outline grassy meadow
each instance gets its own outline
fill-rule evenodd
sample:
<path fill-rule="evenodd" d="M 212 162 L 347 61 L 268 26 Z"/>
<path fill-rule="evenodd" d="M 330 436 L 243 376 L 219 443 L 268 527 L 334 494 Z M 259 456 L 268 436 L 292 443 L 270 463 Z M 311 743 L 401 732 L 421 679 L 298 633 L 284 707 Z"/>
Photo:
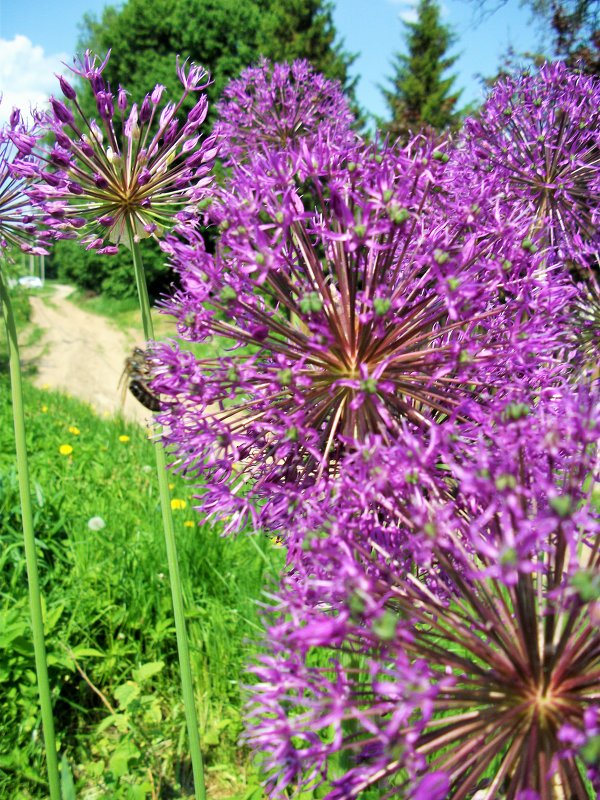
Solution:
<path fill-rule="evenodd" d="M 153 453 L 147 430 L 118 418 L 103 418 L 72 397 L 26 384 L 26 419 L 40 575 L 45 603 L 45 623 L 57 733 L 59 739 L 64 800 L 168 798 L 188 797 L 192 792 L 191 769 L 186 757 L 185 722 L 180 693 L 176 648 Z M 209 793 L 213 798 L 261 798 L 256 775 L 237 742 L 241 727 L 243 665 L 260 630 L 256 606 L 264 588 L 282 560 L 282 553 L 265 539 L 253 537 L 223 538 L 217 526 L 200 525 L 190 488 L 181 477 L 172 476 L 171 490 L 183 583 Z M 0 352 L 0 799 L 5 800 L 46 797 L 46 782 L 29 618 L 8 377 Z M 27 303 L 19 303 L 19 315 L 26 320 Z"/>

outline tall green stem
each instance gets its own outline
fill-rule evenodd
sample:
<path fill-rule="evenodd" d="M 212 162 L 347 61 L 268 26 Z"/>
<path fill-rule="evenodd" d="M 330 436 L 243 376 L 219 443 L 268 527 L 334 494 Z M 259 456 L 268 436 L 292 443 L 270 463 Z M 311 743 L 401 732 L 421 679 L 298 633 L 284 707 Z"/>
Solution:
<path fill-rule="evenodd" d="M 162 446 L 156 445 L 155 450 L 159 490 L 173 607 L 184 705 L 189 741 L 194 781 L 195 792 L 197 800 L 205 800 L 206 794 L 205 790 L 203 762 L 200 742 L 199 727 L 194 696 L 193 684 L 179 567 L 171 507 L 165 454 Z M 154 339 L 154 334 L 148 293 L 139 245 L 134 239 L 133 230 L 129 222 L 128 231 L 140 306 L 145 339 Z"/>
<path fill-rule="evenodd" d="M 50 796 L 51 800 L 61 800 L 60 782 L 50 688 L 48 675 L 41 600 L 30 491 L 28 462 L 26 446 L 22 384 L 16 326 L 7 287 L 0 267 L 0 304 L 5 323 L 7 335 L 16 456 L 26 562 L 31 620 L 37 680 L 40 702 L 43 732 L 45 746 Z"/>

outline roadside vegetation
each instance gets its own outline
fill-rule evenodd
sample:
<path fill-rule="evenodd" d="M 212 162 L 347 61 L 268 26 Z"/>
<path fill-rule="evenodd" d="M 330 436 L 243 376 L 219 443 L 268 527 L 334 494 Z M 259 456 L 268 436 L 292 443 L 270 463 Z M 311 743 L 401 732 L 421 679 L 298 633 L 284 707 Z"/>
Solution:
<path fill-rule="evenodd" d="M 185 723 L 177 686 L 173 624 L 151 443 L 145 430 L 118 418 L 102 419 L 75 398 L 26 385 L 27 430 L 34 495 L 34 522 L 40 555 L 39 566 L 44 598 L 50 674 L 61 755 L 65 757 L 62 779 L 64 797 L 71 782 L 78 798 L 183 797 L 191 790 L 191 772 L 185 758 Z M 265 538 L 223 538 L 218 527 L 199 525 L 190 490 L 183 479 L 172 476 L 171 494 L 182 567 L 183 588 L 189 610 L 188 623 L 209 786 L 213 797 L 242 797 L 252 783 L 246 754 L 239 749 L 242 665 L 257 631 L 257 607 L 270 563 L 281 562 L 281 553 Z M 0 797 L 12 800 L 45 796 L 45 774 L 41 756 L 38 702 L 27 605 L 27 593 L 8 382 L 4 374 L 0 378 L 0 692 L 3 698 L 0 722 Z"/>

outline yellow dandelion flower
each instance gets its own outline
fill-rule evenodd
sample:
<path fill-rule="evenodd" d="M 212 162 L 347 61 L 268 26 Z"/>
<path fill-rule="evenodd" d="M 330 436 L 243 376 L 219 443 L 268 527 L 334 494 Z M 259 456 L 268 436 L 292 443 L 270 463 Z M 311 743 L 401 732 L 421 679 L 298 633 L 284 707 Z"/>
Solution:
<path fill-rule="evenodd" d="M 45 391 L 49 390 L 51 388 L 49 383 L 43 383 L 40 388 Z"/>
<path fill-rule="evenodd" d="M 119 441 L 122 443 L 126 443 L 130 441 L 130 437 L 126 435 L 120 435 L 119 437 Z"/>
<path fill-rule="evenodd" d="M 187 503 L 185 500 L 177 498 L 173 498 L 171 501 L 171 506 L 172 510 L 180 510 L 184 509 L 187 505 Z"/>
<path fill-rule="evenodd" d="M 59 453 L 64 456 L 66 456 L 71 455 L 73 451 L 73 447 L 69 444 L 63 444 L 59 446 Z"/>
<path fill-rule="evenodd" d="M 271 544 L 275 547 L 279 547 L 277 548 L 283 547 L 283 540 L 279 537 L 272 537 L 270 538 Z"/>
<path fill-rule="evenodd" d="M 46 405 L 42 405 L 41 408 L 41 412 L 43 413 L 47 413 L 48 411 L 48 406 Z"/>
<path fill-rule="evenodd" d="M 68 430 L 71 434 L 76 435 L 76 436 L 80 434 L 80 429 L 75 426 L 71 425 L 73 426 L 69 426 Z"/>
<path fill-rule="evenodd" d="M 187 520 L 183 522 L 184 527 L 195 527 L 195 522 L 191 520 Z"/>
<path fill-rule="evenodd" d="M 169 490 L 173 490 L 175 486 L 175 484 L 173 483 L 169 483 L 168 486 Z"/>

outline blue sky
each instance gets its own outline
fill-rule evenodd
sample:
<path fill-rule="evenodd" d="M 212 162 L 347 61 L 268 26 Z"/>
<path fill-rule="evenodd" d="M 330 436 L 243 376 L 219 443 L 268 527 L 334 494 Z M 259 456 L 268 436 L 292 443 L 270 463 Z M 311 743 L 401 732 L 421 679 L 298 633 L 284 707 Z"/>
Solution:
<path fill-rule="evenodd" d="M 25 110 L 32 104 L 41 104 L 57 85 L 54 73 L 63 69 L 61 61 L 70 61 L 75 51 L 79 25 L 86 11 L 99 16 L 107 0 L 0 0 L 0 90 L 4 96 L 0 109 L 0 117 L 6 118 L 12 106 L 17 105 Z M 466 103 L 483 97 L 476 75 L 493 75 L 502 55 L 511 43 L 517 53 L 540 45 L 540 32 L 518 0 L 509 0 L 482 22 L 477 0 L 441 0 L 443 21 L 452 27 L 458 38 L 454 51 L 460 57 L 454 68 L 458 87 L 463 88 L 462 100 Z M 394 53 L 403 47 L 403 19 L 414 19 L 415 0 L 337 0 L 335 7 L 335 24 L 347 50 L 359 54 L 352 71 L 359 77 L 358 100 L 368 112 L 385 116 L 385 104 L 378 88 L 392 72 L 391 64 Z M 498 0 L 487 0 L 491 8 L 498 6 Z"/>

